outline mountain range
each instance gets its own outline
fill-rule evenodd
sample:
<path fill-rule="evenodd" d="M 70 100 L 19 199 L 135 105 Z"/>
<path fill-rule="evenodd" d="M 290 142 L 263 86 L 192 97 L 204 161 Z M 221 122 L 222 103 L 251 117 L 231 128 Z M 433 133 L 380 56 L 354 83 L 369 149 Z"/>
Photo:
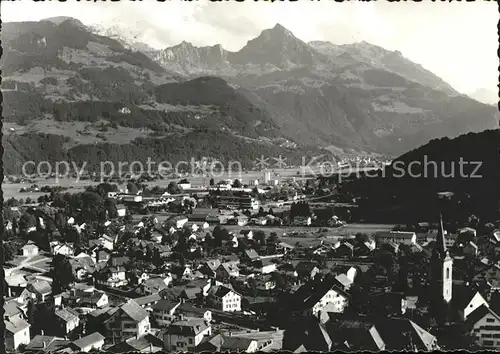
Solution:
<path fill-rule="evenodd" d="M 211 142 L 222 138 L 230 146 L 245 146 L 237 157 L 253 160 L 258 152 L 297 156 L 333 146 L 343 150 L 398 155 L 442 136 L 454 137 L 471 131 L 477 132 L 496 127 L 498 119 L 495 107 L 481 103 L 459 93 L 437 76 L 395 51 L 389 51 L 365 42 L 343 45 L 315 41 L 307 43 L 279 24 L 263 32 L 237 52 L 226 51 L 221 45 L 198 47 L 186 42 L 161 50 L 154 50 L 126 34 L 120 36 L 116 28 L 88 27 L 73 18 L 52 18 L 37 22 L 4 23 L 1 32 L 4 54 L 2 58 L 5 127 L 9 142 L 5 149 L 18 161 L 30 158 L 18 142 L 38 144 L 49 135 L 40 136 L 40 132 L 62 137 L 57 144 L 65 156 L 85 151 L 88 155 L 119 159 L 126 149 L 126 157 L 144 154 L 144 143 L 148 146 L 181 144 L 183 152 L 171 153 L 172 157 L 194 155 L 198 135 Z M 216 152 L 223 157 L 236 156 L 222 147 Z M 7 171 L 15 168 L 6 164 Z M 38 136 L 30 140 L 25 136 Z"/>
<path fill-rule="evenodd" d="M 455 213 L 466 220 L 471 213 L 482 219 L 498 223 L 500 192 L 498 185 L 500 174 L 499 153 L 500 129 L 465 134 L 453 139 L 446 138 L 436 139 L 395 159 L 383 171 L 379 171 L 378 176 L 370 176 L 345 182 L 342 187 L 348 195 L 359 198 L 360 213 L 363 219 L 368 222 L 376 220 L 391 223 L 405 222 L 410 224 L 426 220 L 437 220 L 439 213 L 436 193 L 446 191 L 454 193 L 453 199 L 457 209 Z"/>
<path fill-rule="evenodd" d="M 469 94 L 470 97 L 480 102 L 488 104 L 493 104 L 497 105 L 499 101 L 498 89 L 497 91 L 490 90 L 483 88 L 481 88 Z"/>

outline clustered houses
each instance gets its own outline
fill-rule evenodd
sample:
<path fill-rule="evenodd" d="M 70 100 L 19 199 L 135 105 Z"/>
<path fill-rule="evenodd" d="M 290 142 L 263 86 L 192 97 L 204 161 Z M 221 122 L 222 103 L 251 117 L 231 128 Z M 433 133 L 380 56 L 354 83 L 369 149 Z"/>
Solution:
<path fill-rule="evenodd" d="M 45 352 L 88 352 L 101 349 L 115 353 L 127 351 L 243 351 L 248 353 L 278 351 L 352 351 L 457 349 L 452 338 L 468 343 L 468 348 L 500 349 L 500 280 L 500 263 L 496 263 L 500 232 L 493 229 L 486 234 L 470 226 L 446 231 L 441 220 L 437 224 L 423 223 L 408 231 L 375 231 L 368 234 L 350 234 L 345 223 L 330 210 L 311 207 L 297 196 L 306 190 L 305 186 L 290 181 L 260 189 L 232 186 L 226 182 L 212 187 L 208 196 L 188 196 L 186 191 L 197 188 L 184 183 L 182 188 L 160 193 L 162 197 L 149 197 L 145 192 L 131 193 L 107 192 L 109 187 L 103 183 L 101 193 L 117 208 L 93 220 L 80 213 L 47 205 L 40 207 L 35 226 L 27 225 L 18 252 L 4 263 L 7 299 L 4 306 L 5 340 L 8 351 Z M 63 209 L 64 213 L 53 218 L 59 226 L 48 239 L 41 241 L 51 218 Z M 265 195 L 275 195 L 272 210 L 254 210 L 255 205 L 266 205 Z M 148 208 L 167 208 L 171 212 L 145 216 Z M 328 187 L 321 187 L 321 195 L 328 195 Z M 11 222 L 11 233 L 20 222 Z M 295 203 L 288 207 L 285 198 Z"/>

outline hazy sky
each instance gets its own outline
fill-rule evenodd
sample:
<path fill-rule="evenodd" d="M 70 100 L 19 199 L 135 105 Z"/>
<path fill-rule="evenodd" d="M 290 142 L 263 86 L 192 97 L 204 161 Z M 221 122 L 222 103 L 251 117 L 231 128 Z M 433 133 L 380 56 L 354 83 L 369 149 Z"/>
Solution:
<path fill-rule="evenodd" d="M 497 91 L 498 81 L 498 40 L 497 36 L 498 6 L 495 2 L 455 2 L 433 3 L 424 1 L 420 3 L 409 2 L 391 3 L 384 1 L 366 3 L 354 2 L 338 3 L 331 0 L 287 2 L 226 2 L 216 3 L 205 0 L 190 3 L 179 0 L 130 2 L 125 0 L 115 3 L 78 2 L 71 0 L 64 2 L 35 2 L 25 0 L 13 2 L 1 2 L 1 19 L 6 22 L 36 20 L 57 16 L 69 16 L 77 18 L 86 25 L 97 24 L 125 27 L 139 39 L 154 47 L 161 48 L 177 44 L 183 40 L 199 45 L 212 45 L 220 43 L 228 50 L 238 50 L 263 30 L 280 23 L 304 41 L 317 40 L 327 40 L 337 44 L 351 43 L 364 40 L 391 50 L 399 50 L 408 58 L 435 73 L 463 93 L 469 93 L 481 88 Z"/>

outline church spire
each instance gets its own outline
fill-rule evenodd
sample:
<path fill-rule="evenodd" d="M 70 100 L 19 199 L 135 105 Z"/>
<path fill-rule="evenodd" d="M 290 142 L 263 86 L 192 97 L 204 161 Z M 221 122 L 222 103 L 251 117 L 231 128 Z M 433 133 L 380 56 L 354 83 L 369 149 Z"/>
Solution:
<path fill-rule="evenodd" d="M 436 246 L 437 250 L 441 257 L 445 257 L 447 253 L 447 250 L 445 236 L 445 231 L 443 225 L 443 223 L 442 214 L 440 213 L 439 227 L 437 236 L 436 241 Z"/>

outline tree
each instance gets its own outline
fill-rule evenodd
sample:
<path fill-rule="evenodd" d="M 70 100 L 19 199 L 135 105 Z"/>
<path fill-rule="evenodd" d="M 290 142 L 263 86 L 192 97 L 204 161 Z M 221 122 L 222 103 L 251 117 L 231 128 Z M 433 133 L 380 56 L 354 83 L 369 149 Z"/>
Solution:
<path fill-rule="evenodd" d="M 179 187 L 176 182 L 172 181 L 172 183 L 171 181 L 167 187 L 167 189 L 168 193 L 173 194 L 179 194 L 181 191 Z"/>
<path fill-rule="evenodd" d="M 116 205 L 114 201 L 108 198 L 106 198 L 104 202 L 104 207 L 107 212 L 107 214 L 110 219 L 114 219 L 118 217 L 118 213 Z"/>
<path fill-rule="evenodd" d="M 53 289 L 53 293 L 57 294 L 69 288 L 69 286 L 74 280 L 72 268 L 68 257 L 59 254 L 53 257 Z"/>
<path fill-rule="evenodd" d="M 242 184 L 240 180 L 239 179 L 235 179 L 232 185 L 233 188 L 241 188 L 242 186 Z"/>
<path fill-rule="evenodd" d="M 16 199 L 12 197 L 8 199 L 5 203 L 6 206 L 9 207 L 16 207 L 20 205 L 21 204 L 20 201 L 16 200 Z"/>
<path fill-rule="evenodd" d="M 214 186 L 215 184 L 215 182 L 213 178 L 211 178 L 209 182 L 210 187 L 211 186 Z"/>
<path fill-rule="evenodd" d="M 283 275 L 278 272 L 273 272 L 272 275 L 272 279 L 274 280 L 276 284 L 276 288 L 281 290 L 286 288 L 287 284 L 287 283 Z"/>
<path fill-rule="evenodd" d="M 125 223 L 130 225 L 131 224 L 133 223 L 133 218 L 131 214 L 127 211 L 125 216 L 124 219 Z"/>
<path fill-rule="evenodd" d="M 3 245 L 3 251 L 4 257 L 3 259 L 4 263 L 12 260 L 19 253 L 20 249 L 19 245 L 16 243 L 12 241 L 8 242 L 4 242 Z"/>
<path fill-rule="evenodd" d="M 14 221 L 16 218 L 17 213 L 16 213 L 9 207 L 4 207 L 3 210 L 3 215 L 4 221 L 10 221 L 14 222 Z"/>
<path fill-rule="evenodd" d="M 266 236 L 264 232 L 265 231 L 260 230 L 256 230 L 254 234 L 254 238 L 259 245 L 260 246 L 265 246 L 266 242 Z"/>
<path fill-rule="evenodd" d="M 127 190 L 129 194 L 136 194 L 140 191 L 139 190 L 136 184 L 132 182 L 129 182 L 127 185 Z"/>
<path fill-rule="evenodd" d="M 227 229 L 223 228 L 218 225 L 214 228 L 212 235 L 214 239 L 214 243 L 216 247 L 219 247 L 223 245 L 226 240 L 227 242 L 230 238 L 230 235 Z"/>
<path fill-rule="evenodd" d="M 182 203 L 183 203 L 183 207 L 187 212 L 191 213 L 192 211 L 196 206 L 196 200 L 193 198 L 185 198 Z"/>
<path fill-rule="evenodd" d="M 104 198 L 108 196 L 108 193 L 112 192 L 116 192 L 118 191 L 118 187 L 116 184 L 104 183 L 100 183 L 96 188 L 96 192 L 102 196 Z"/>
<path fill-rule="evenodd" d="M 37 226 L 36 225 L 36 217 L 32 214 L 28 213 L 24 213 L 20 218 L 19 223 L 19 227 L 21 231 L 26 232 L 29 228 Z"/>
<path fill-rule="evenodd" d="M 279 240 L 278 236 L 276 232 L 271 232 L 269 238 L 267 240 L 268 245 L 275 245 Z"/>
<path fill-rule="evenodd" d="M 364 233 L 358 233 L 355 235 L 355 239 L 358 244 L 361 244 L 368 241 L 368 235 Z"/>

